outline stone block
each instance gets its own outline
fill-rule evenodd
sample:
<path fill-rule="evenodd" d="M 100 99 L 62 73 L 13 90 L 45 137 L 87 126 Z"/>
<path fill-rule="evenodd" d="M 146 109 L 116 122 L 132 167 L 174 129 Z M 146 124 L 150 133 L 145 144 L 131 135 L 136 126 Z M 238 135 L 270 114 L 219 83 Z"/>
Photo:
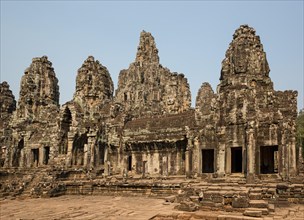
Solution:
<path fill-rule="evenodd" d="M 246 197 L 241 197 L 237 198 L 232 198 L 232 207 L 235 208 L 247 208 L 249 205 L 249 199 Z"/>
<path fill-rule="evenodd" d="M 258 210 L 245 210 L 243 214 L 243 215 L 253 217 L 262 217 L 262 211 Z"/>
<path fill-rule="evenodd" d="M 263 200 L 250 200 L 249 202 L 249 206 L 255 208 L 268 208 L 268 202 L 267 202 Z"/>
<path fill-rule="evenodd" d="M 262 199 L 262 195 L 259 193 L 250 193 L 249 196 L 249 198 L 253 200 L 257 200 Z"/>

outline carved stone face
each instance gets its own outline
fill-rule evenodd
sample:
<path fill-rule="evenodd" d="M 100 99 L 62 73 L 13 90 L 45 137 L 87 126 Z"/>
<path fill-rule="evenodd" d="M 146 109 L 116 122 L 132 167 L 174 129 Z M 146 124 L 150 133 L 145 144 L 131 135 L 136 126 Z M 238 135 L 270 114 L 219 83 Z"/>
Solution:
<path fill-rule="evenodd" d="M 236 45 L 233 57 L 233 61 L 234 65 L 235 73 L 245 73 L 247 71 L 248 63 L 247 57 L 247 53 L 245 49 L 245 45 L 243 44 L 240 44 Z"/>

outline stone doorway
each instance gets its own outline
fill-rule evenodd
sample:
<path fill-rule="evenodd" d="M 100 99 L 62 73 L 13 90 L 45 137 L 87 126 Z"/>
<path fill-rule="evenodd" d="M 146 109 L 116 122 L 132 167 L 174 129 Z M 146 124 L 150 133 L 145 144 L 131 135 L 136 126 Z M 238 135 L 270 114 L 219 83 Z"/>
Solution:
<path fill-rule="evenodd" d="M 214 149 L 203 149 L 202 152 L 202 173 L 214 173 Z"/>
<path fill-rule="evenodd" d="M 242 171 L 242 164 L 243 160 L 242 153 L 242 147 L 232 147 L 231 150 L 231 173 L 241 173 Z"/>
<path fill-rule="evenodd" d="M 88 139 L 86 134 L 84 134 L 80 136 L 76 135 L 74 139 L 72 151 L 72 165 L 80 166 L 84 165 L 84 157 L 85 151 L 87 151 L 87 147 Z M 85 149 L 86 147 L 86 150 Z"/>
<path fill-rule="evenodd" d="M 43 162 L 44 165 L 47 165 L 49 161 L 50 147 L 44 147 Z"/>
<path fill-rule="evenodd" d="M 107 160 L 107 147 L 105 143 L 100 143 L 98 146 L 97 161 L 97 165 L 104 165 Z"/>
<path fill-rule="evenodd" d="M 39 164 L 39 149 L 37 148 L 35 149 L 31 149 L 32 159 L 32 166 L 37 167 Z"/>
<path fill-rule="evenodd" d="M 162 159 L 162 175 L 167 176 L 168 174 L 168 156 L 163 156 Z"/>
<path fill-rule="evenodd" d="M 278 146 L 261 146 L 260 149 L 260 173 L 262 174 L 277 173 L 278 171 Z"/>
<path fill-rule="evenodd" d="M 13 155 L 12 162 L 12 166 L 14 167 L 18 167 L 20 166 L 21 154 L 22 149 L 23 151 L 24 145 L 24 139 L 22 138 L 18 143 L 18 145 Z"/>
<path fill-rule="evenodd" d="M 132 155 L 129 155 L 128 158 L 128 171 L 132 171 Z"/>

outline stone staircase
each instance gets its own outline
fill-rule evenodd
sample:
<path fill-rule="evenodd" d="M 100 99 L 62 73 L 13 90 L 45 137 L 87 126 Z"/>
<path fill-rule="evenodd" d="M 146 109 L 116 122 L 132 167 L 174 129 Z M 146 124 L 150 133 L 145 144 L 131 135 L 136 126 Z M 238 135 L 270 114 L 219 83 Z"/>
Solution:
<path fill-rule="evenodd" d="M 37 171 L 34 171 L 31 175 L 31 179 L 30 181 L 25 187 L 22 193 L 20 198 L 27 198 L 31 197 L 33 187 L 38 183 L 40 178 L 39 177 L 37 174 Z"/>
<path fill-rule="evenodd" d="M 265 185 L 261 184 L 241 184 L 236 181 L 232 181 L 228 182 L 211 183 L 206 182 L 191 183 L 181 189 L 185 191 L 184 195 L 178 196 L 177 201 L 182 203 L 181 209 L 184 211 L 207 210 L 218 211 L 220 210 L 242 212 L 245 216 L 255 217 L 270 216 L 275 212 L 275 206 L 274 202 L 276 198 L 276 185 L 274 184 Z M 187 196 L 191 202 L 185 203 Z"/>

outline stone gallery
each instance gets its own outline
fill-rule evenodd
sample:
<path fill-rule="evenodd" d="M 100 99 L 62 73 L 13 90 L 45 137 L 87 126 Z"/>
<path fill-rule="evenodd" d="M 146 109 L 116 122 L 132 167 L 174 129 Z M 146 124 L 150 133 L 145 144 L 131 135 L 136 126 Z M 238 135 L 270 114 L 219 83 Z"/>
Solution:
<path fill-rule="evenodd" d="M 135 61 L 119 73 L 118 85 L 114 95 L 114 87 L 109 70 L 90 55 L 77 71 L 75 92 L 72 100 L 62 105 L 59 104 L 59 87 L 54 68 L 46 56 L 34 58 L 21 79 L 19 99 L 17 103 L 7 82 L 2 82 L 0 97 L 1 115 L 0 130 L 1 164 L 2 169 L 15 168 L 22 169 L 56 167 L 63 170 L 78 169 L 95 171 L 105 175 L 139 175 L 143 177 L 161 177 L 179 176 L 209 178 L 226 178 L 238 176 L 250 183 L 262 178 L 264 174 L 273 174 L 284 180 L 297 175 L 297 155 L 295 139 L 295 120 L 297 116 L 297 91 L 275 91 L 269 74 L 270 70 L 260 37 L 256 35 L 254 29 L 246 25 L 242 25 L 235 32 L 224 59 L 217 88 L 214 92 L 209 83 L 203 83 L 196 96 L 195 108 L 191 108 L 191 95 L 186 76 L 172 71 L 160 64 L 158 52 L 153 36 L 144 30 L 141 34 Z"/>

